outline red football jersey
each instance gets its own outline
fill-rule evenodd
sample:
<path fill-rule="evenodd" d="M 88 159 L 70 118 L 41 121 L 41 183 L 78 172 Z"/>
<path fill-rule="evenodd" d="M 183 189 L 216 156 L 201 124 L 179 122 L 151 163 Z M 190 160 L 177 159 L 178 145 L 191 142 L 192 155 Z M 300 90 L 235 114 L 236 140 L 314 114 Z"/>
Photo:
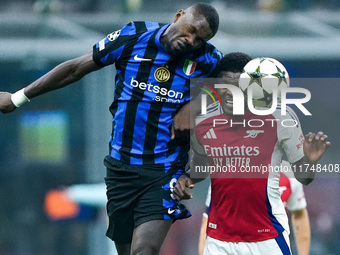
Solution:
<path fill-rule="evenodd" d="M 215 166 L 215 172 L 211 174 L 211 193 L 212 197 L 207 230 L 208 236 L 222 241 L 241 242 L 252 242 L 273 239 L 285 230 L 289 231 L 287 215 L 280 197 L 279 183 L 280 171 L 269 171 L 280 167 L 284 153 L 290 162 L 296 162 L 303 157 L 302 145 L 303 137 L 300 125 L 293 111 L 289 109 L 286 115 L 281 116 L 280 111 L 277 111 L 271 115 L 259 116 L 249 112 L 242 116 L 235 116 L 231 118 L 224 115 L 219 104 L 205 115 L 199 116 L 196 121 L 195 137 L 210 160 L 210 166 Z M 297 125 L 288 127 L 282 124 L 290 122 Z M 216 173 L 218 169 L 222 172 Z M 224 171 L 220 170 L 224 166 Z"/>

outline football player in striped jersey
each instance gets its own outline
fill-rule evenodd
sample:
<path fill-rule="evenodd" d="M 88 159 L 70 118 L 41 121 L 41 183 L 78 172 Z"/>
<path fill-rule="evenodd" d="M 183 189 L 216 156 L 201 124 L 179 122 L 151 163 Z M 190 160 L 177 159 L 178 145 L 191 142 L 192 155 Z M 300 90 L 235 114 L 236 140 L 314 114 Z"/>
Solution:
<path fill-rule="evenodd" d="M 189 79 L 214 75 L 217 64 L 223 55 L 208 41 L 217 33 L 219 22 L 218 13 L 212 6 L 204 3 L 197 3 L 185 9 L 177 12 L 172 23 L 162 24 L 156 22 L 138 21 L 131 22 L 119 30 L 113 32 L 93 46 L 93 50 L 82 56 L 62 63 L 43 76 L 26 87 L 14 93 L 0 92 L 0 111 L 4 113 L 11 112 L 24 103 L 44 93 L 64 87 L 80 79 L 84 76 L 103 67 L 114 64 L 117 71 L 115 82 L 111 82 L 115 89 L 110 110 L 113 116 L 109 155 L 103 160 L 107 169 L 106 183 L 107 187 L 109 226 L 106 235 L 115 241 L 119 254 L 157 254 L 172 223 L 177 219 L 189 217 L 190 213 L 171 196 L 171 191 L 179 176 L 183 173 L 188 158 L 189 142 L 175 135 L 180 129 L 177 124 L 172 137 L 171 128 L 174 117 L 191 99 Z"/>

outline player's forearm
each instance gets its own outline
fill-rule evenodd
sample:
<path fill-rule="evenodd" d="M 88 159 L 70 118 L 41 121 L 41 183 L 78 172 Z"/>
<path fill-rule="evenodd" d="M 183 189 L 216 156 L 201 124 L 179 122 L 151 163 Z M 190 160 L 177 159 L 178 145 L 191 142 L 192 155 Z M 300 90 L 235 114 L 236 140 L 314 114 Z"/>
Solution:
<path fill-rule="evenodd" d="M 43 76 L 26 87 L 24 91 L 25 95 L 30 99 L 53 90 L 59 89 L 75 82 L 79 80 L 87 74 L 97 69 L 99 69 L 93 61 L 92 58 L 92 52 L 78 58 L 72 59 L 62 63 L 57 66 Z"/>
<path fill-rule="evenodd" d="M 199 240 L 198 249 L 198 253 L 199 255 L 203 255 L 204 249 L 206 238 L 207 221 L 207 217 L 204 217 L 203 215 L 201 226 Z"/>
<path fill-rule="evenodd" d="M 207 171 L 201 171 L 200 169 L 203 167 L 208 165 L 209 161 L 208 157 L 207 157 L 204 155 L 200 155 L 196 153 L 194 153 L 190 163 L 190 178 L 192 179 L 193 183 L 198 183 L 204 180 L 208 177 L 210 173 Z"/>
<path fill-rule="evenodd" d="M 305 155 L 302 159 L 292 164 L 292 168 L 294 172 L 295 178 L 301 183 L 305 185 L 307 185 L 313 181 L 315 177 L 315 173 L 317 173 L 313 170 L 314 168 L 313 166 L 317 163 L 310 161 Z"/>
<path fill-rule="evenodd" d="M 300 210 L 295 213 L 292 214 L 292 222 L 295 239 L 299 255 L 309 255 L 311 237 L 311 233 L 309 219 L 308 212 L 305 207 L 305 209 Z"/>

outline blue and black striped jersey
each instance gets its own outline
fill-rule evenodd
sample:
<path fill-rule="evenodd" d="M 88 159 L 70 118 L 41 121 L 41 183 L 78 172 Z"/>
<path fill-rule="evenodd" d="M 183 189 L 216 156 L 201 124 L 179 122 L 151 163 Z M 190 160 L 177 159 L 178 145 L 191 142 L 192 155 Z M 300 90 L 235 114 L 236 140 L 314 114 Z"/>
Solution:
<path fill-rule="evenodd" d="M 179 140 L 170 140 L 170 127 L 174 116 L 183 105 L 190 100 L 190 78 L 207 77 L 212 75 L 218 62 L 222 57 L 220 52 L 211 44 L 207 43 L 199 49 L 176 58 L 170 56 L 160 42 L 160 36 L 170 24 L 165 25 L 153 22 L 132 22 L 111 34 L 93 46 L 93 59 L 100 66 L 106 66 L 114 63 L 117 71 L 115 82 L 115 89 L 113 101 L 110 110 L 113 116 L 113 127 L 110 139 L 110 156 L 127 164 L 141 165 L 150 164 L 164 164 L 164 166 L 185 162 L 189 145 Z"/>

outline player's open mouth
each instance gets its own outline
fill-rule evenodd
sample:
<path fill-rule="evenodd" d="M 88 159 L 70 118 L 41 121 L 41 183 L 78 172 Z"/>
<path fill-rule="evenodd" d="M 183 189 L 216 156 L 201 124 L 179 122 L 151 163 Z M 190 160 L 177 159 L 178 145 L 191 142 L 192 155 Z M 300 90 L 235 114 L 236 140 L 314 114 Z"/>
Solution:
<path fill-rule="evenodd" d="M 226 100 L 225 102 L 225 106 L 230 109 L 234 108 L 233 107 L 233 100 Z"/>

